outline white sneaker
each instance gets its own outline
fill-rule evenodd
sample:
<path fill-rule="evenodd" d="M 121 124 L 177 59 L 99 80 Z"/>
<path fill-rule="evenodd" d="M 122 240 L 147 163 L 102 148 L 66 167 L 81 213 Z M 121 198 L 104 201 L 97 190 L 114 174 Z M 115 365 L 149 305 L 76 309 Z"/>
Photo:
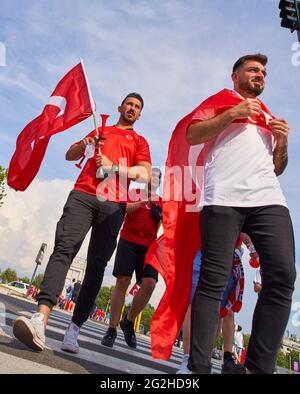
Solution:
<path fill-rule="evenodd" d="M 80 328 L 72 322 L 71 323 L 67 329 L 64 338 L 61 348 L 63 350 L 72 353 L 78 353 L 79 351 L 79 346 L 77 340 L 79 333 Z"/>
<path fill-rule="evenodd" d="M 189 354 L 185 354 L 183 357 L 182 362 L 180 368 L 176 373 L 177 374 L 191 374 L 192 372 L 188 369 L 187 365 L 188 365 L 189 358 Z"/>
<path fill-rule="evenodd" d="M 13 325 L 13 332 L 15 337 L 21 342 L 30 348 L 35 350 L 42 351 L 45 346 L 45 333 L 44 318 L 44 314 L 40 313 L 35 313 L 30 320 L 25 317 L 21 316 L 22 317 L 17 318 Z"/>

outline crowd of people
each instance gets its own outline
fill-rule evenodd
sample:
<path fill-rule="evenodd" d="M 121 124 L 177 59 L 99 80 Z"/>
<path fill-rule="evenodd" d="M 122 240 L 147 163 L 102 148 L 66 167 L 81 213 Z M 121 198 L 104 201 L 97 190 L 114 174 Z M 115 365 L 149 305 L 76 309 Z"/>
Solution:
<path fill-rule="evenodd" d="M 200 247 L 194 259 L 193 280 L 184 284 L 192 292 L 183 325 L 183 361 L 179 373 L 211 374 L 211 358 L 217 337 L 222 330 L 224 342 L 222 373 L 239 374 L 272 373 L 290 311 L 296 273 L 292 224 L 286 202 L 277 177 L 286 169 L 289 126 L 285 119 L 275 117 L 258 97 L 265 88 L 267 56 L 260 54 L 243 56 L 234 63 L 231 75 L 234 89 L 225 89 L 205 100 L 192 113 L 191 120 L 186 129 L 186 145 L 191 146 L 203 144 L 204 179 L 203 196 L 199 209 Z M 149 145 L 145 138 L 133 130 L 135 122 L 140 118 L 144 104 L 143 98 L 137 93 L 129 93 L 118 108 L 119 120 L 115 125 L 106 127 L 99 141 L 95 130 L 69 148 L 66 154 L 66 160 L 80 160 L 87 146 L 94 145 L 94 156 L 87 161 L 66 201 L 63 213 L 57 225 L 54 249 L 48 263 L 38 300 L 37 312 L 29 319 L 21 316 L 13 323 L 14 336 L 32 349 L 43 351 L 45 344 L 45 329 L 50 313 L 62 291 L 68 270 L 89 230 L 91 234 L 88 251 L 86 272 L 79 292 L 74 295 L 75 286 L 67 292 L 66 299 L 60 303 L 73 312 L 72 320 L 66 331 L 62 346 L 63 350 L 76 353 L 80 350 L 77 340 L 81 327 L 90 315 L 109 322 L 107 332 L 101 340 L 102 345 L 112 347 L 117 336 L 117 329 L 126 292 L 134 272 L 141 287 L 135 296 L 129 312 L 119 322 L 127 345 L 134 349 L 137 345 L 133 321 L 149 301 L 158 280 L 158 272 L 145 259 L 149 247 L 156 238 L 161 221 L 166 214 L 172 217 L 172 212 L 165 212 L 163 202 L 157 193 L 161 177 L 161 170 L 152 167 Z M 253 316 L 251 336 L 245 357 L 240 325 L 236 327 L 235 316 L 241 309 L 245 278 L 242 263 L 242 242 L 248 247 L 252 262 L 259 260 L 261 281 L 254 283 L 255 291 L 259 294 Z M 109 320 L 102 311 L 93 313 L 95 301 L 102 284 L 105 268 L 117 245 L 117 250 L 113 274 L 116 278 L 116 285 L 112 296 Z M 129 190 L 130 181 L 142 183 L 145 187 Z"/>

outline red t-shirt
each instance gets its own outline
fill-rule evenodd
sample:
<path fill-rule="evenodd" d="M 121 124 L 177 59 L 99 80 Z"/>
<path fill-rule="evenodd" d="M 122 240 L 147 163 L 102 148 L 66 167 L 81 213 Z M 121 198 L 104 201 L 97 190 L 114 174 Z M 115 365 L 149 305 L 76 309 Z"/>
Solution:
<path fill-rule="evenodd" d="M 115 164 L 130 167 L 134 166 L 143 161 L 151 164 L 150 150 L 148 143 L 145 138 L 139 135 L 134 131 L 121 129 L 114 126 L 109 126 L 105 129 L 103 137 L 107 139 L 100 141 L 105 143 L 101 147 L 101 152 L 105 155 Z M 98 150 L 96 147 L 94 158 L 88 159 L 74 186 L 74 190 L 78 190 L 92 195 L 96 195 L 110 201 L 119 202 L 128 202 L 127 194 L 130 180 L 124 177 L 120 177 L 113 171 L 104 181 L 96 177 L 97 168 L 95 160 Z M 96 136 L 95 130 L 85 137 Z M 80 140 L 77 144 L 81 143 Z"/>
<path fill-rule="evenodd" d="M 136 210 L 132 212 L 128 212 L 125 217 L 124 223 L 121 231 L 120 236 L 123 239 L 134 243 L 149 246 L 157 238 L 158 224 L 153 218 L 151 214 L 151 203 L 149 202 L 142 205 Z M 147 196 L 143 189 L 132 189 L 129 193 L 130 201 L 140 201 L 146 198 Z M 162 200 L 158 195 L 153 203 L 157 205 L 162 206 Z M 132 198 L 133 195 L 141 197 L 139 198 Z"/>

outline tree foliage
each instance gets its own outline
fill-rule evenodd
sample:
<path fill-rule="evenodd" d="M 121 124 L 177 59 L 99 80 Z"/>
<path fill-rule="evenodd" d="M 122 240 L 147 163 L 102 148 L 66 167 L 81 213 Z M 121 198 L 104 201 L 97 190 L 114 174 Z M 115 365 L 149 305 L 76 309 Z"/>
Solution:
<path fill-rule="evenodd" d="M 44 277 L 44 274 L 38 274 L 35 278 L 33 282 L 33 284 L 36 288 L 40 288 L 42 282 Z"/>
<path fill-rule="evenodd" d="M 8 268 L 1 273 L 1 277 L 5 283 L 9 283 L 10 282 L 18 280 L 16 271 L 9 268 Z"/>
<path fill-rule="evenodd" d="M 106 307 L 111 298 L 111 296 L 114 286 L 109 287 L 103 286 L 105 287 L 102 287 L 97 298 L 96 303 L 97 307 L 100 309 L 106 309 Z"/>
<path fill-rule="evenodd" d="M 145 334 L 150 331 L 150 323 L 152 318 L 155 311 L 154 307 L 153 307 L 149 304 L 147 304 L 147 305 L 142 312 L 141 324 L 143 324 L 144 328 L 144 334 Z"/>
<path fill-rule="evenodd" d="M 26 276 L 22 278 L 20 278 L 20 281 L 24 282 L 22 283 L 30 284 L 30 279 Z"/>
<path fill-rule="evenodd" d="M 7 173 L 8 171 L 4 167 L 0 166 L 0 208 L 3 204 L 3 200 L 6 195 L 5 190 L 5 181 L 7 177 Z"/>
<path fill-rule="evenodd" d="M 222 350 L 223 346 L 223 336 L 221 335 L 219 335 L 216 341 L 215 347 L 219 350 Z"/>

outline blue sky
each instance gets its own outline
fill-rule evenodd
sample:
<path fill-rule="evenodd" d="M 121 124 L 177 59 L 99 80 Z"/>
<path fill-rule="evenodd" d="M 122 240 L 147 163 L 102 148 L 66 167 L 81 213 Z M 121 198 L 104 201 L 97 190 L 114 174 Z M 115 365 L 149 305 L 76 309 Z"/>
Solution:
<path fill-rule="evenodd" d="M 170 134 L 179 119 L 200 103 L 203 99 L 224 87 L 231 87 L 230 73 L 232 65 L 237 58 L 247 53 L 260 52 L 267 54 L 269 58 L 267 83 L 265 91 L 261 98 L 276 116 L 286 117 L 290 125 L 289 164 L 287 170 L 280 178 L 290 208 L 295 230 L 297 257 L 300 252 L 298 240 L 300 236 L 299 193 L 300 142 L 298 129 L 299 119 L 300 66 L 293 65 L 292 58 L 300 59 L 300 46 L 292 47 L 296 41 L 296 35 L 281 27 L 277 0 L 209 0 L 159 0 L 65 1 L 48 1 L 2 0 L 0 18 L 0 42 L 6 46 L 6 67 L 0 67 L 0 164 L 7 167 L 15 148 L 16 137 L 27 123 L 39 114 L 60 78 L 83 57 L 98 112 L 111 114 L 108 124 L 113 124 L 118 118 L 116 110 L 122 99 L 130 91 L 138 91 L 144 96 L 145 107 L 136 129 L 149 140 L 154 165 L 164 165 Z M 31 270 L 25 257 L 30 253 L 30 247 L 42 243 L 41 232 L 51 245 L 55 226 L 68 192 L 78 173 L 73 163 L 65 162 L 64 155 L 69 146 L 93 129 L 92 120 L 88 119 L 79 125 L 52 138 L 45 158 L 35 183 L 23 194 L 10 191 L 0 215 L 0 227 L 8 240 L 2 244 L 0 268 L 13 265 L 25 274 L 31 274 Z M 250 285 L 246 292 L 247 302 L 239 317 L 249 332 L 251 321 L 249 314 L 255 300 Z M 294 301 L 300 302 L 300 282 L 298 278 Z M 291 327 L 290 331 L 300 333 L 300 327 Z M 11 244 L 13 238 L 15 251 L 13 255 Z M 253 275 L 250 271 L 248 283 L 252 281 Z"/>

